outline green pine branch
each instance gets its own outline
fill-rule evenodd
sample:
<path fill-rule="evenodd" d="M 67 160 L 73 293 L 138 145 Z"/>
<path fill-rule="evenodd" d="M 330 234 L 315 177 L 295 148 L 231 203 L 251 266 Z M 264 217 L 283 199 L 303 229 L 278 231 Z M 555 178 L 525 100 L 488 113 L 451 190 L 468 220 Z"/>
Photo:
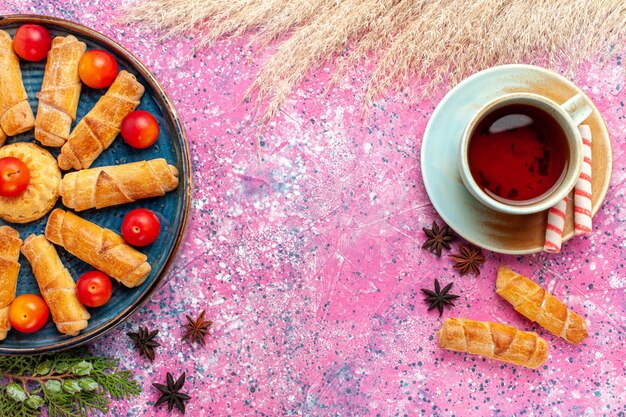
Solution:
<path fill-rule="evenodd" d="M 140 395 L 141 389 L 131 371 L 118 369 L 119 360 L 104 357 L 92 356 L 84 347 L 50 355 L 0 357 L 0 416 L 29 417 L 40 416 L 42 408 L 47 408 L 48 417 L 87 417 L 98 413 L 104 414 L 108 411 L 110 399 L 128 399 Z"/>

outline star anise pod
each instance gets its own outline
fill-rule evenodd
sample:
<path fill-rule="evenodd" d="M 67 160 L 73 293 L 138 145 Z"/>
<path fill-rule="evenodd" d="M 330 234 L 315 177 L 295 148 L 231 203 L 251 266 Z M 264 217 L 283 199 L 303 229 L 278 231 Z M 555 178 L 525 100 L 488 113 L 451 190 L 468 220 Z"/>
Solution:
<path fill-rule="evenodd" d="M 442 248 L 451 249 L 449 243 L 455 239 L 455 237 L 451 232 L 448 226 L 444 225 L 441 229 L 434 220 L 431 229 L 426 228 L 422 228 L 423 232 L 429 237 L 422 246 L 422 249 L 426 249 L 440 257 L 442 252 Z"/>
<path fill-rule="evenodd" d="M 437 308 L 441 316 L 443 312 L 445 305 L 454 306 L 453 300 L 460 297 L 458 295 L 448 294 L 453 285 L 452 281 L 441 290 L 439 281 L 436 278 L 434 281 L 435 291 L 430 290 L 422 288 L 421 291 L 427 295 L 425 302 L 430 303 L 428 311 L 434 310 L 432 309 Z"/>
<path fill-rule="evenodd" d="M 154 405 L 156 407 L 164 403 L 167 403 L 168 410 L 170 413 L 175 405 L 184 415 L 185 413 L 185 401 L 192 399 L 189 395 L 179 392 L 184 384 L 186 376 L 184 372 L 175 382 L 172 376 L 168 371 L 166 377 L 167 381 L 167 385 L 156 383 L 151 384 L 162 393 Z"/>
<path fill-rule="evenodd" d="M 138 332 L 128 332 L 127 336 L 134 341 L 134 347 L 139 349 L 140 355 L 144 355 L 151 361 L 153 361 L 155 357 L 155 353 L 154 348 L 161 346 L 160 344 L 153 339 L 158 335 L 158 330 L 149 331 L 148 329 L 140 326 Z"/>
<path fill-rule="evenodd" d="M 209 332 L 209 328 L 213 323 L 212 321 L 208 320 L 205 321 L 205 317 L 206 311 L 203 310 L 199 317 L 195 320 L 187 314 L 186 317 L 187 322 L 183 326 L 186 331 L 181 340 L 189 339 L 191 342 L 196 341 L 200 343 L 204 346 L 205 344 L 204 338 Z"/>
<path fill-rule="evenodd" d="M 480 248 L 472 246 L 467 247 L 463 245 L 459 245 L 460 254 L 447 255 L 452 258 L 457 262 L 453 266 L 453 268 L 458 270 L 462 276 L 471 272 L 476 275 L 480 275 L 480 268 L 485 261 Z"/>

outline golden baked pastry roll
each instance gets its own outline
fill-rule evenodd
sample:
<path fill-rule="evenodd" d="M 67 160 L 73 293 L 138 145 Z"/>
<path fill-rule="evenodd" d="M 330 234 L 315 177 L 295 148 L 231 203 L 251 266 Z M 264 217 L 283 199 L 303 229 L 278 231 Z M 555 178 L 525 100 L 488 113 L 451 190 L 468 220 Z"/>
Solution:
<path fill-rule="evenodd" d="M 0 340 L 4 340 L 11 327 L 8 317 L 8 312 L 10 305 L 15 298 L 18 275 L 20 267 L 18 260 L 22 242 L 19 238 L 19 232 L 8 226 L 0 226 Z"/>
<path fill-rule="evenodd" d="M 7 136 L 12 136 L 26 131 L 30 129 L 34 126 L 34 118 L 32 110 L 28 102 L 27 94 L 23 84 L 21 71 L 18 57 L 14 51 L 11 37 L 5 30 L 0 30 L 0 145 L 3 144 Z"/>
<path fill-rule="evenodd" d="M 437 334 L 439 347 L 445 349 L 470 353 L 531 368 L 536 368 L 540 366 L 546 361 L 548 354 L 548 346 L 546 341 L 533 332 L 526 332 L 507 325 L 497 323 L 477 321 L 463 318 L 448 318 L 443 323 Z"/>
<path fill-rule="evenodd" d="M 144 198 L 161 196 L 177 187 L 178 183 L 178 170 L 173 165 L 168 165 L 164 158 L 147 161 L 143 161 L 119 165 L 94 168 L 68 173 L 62 179 L 60 190 L 63 202 L 66 207 L 79 211 L 91 208 L 100 208 L 132 202 Z"/>
<path fill-rule="evenodd" d="M 78 64 L 86 49 L 86 44 L 77 40 L 74 36 L 70 35 L 66 37 L 57 37 L 53 40 L 51 49 L 48 54 L 41 90 L 37 95 L 39 101 L 35 124 L 35 138 L 45 146 L 58 147 L 62 146 L 69 137 L 71 124 L 75 120 L 82 84 L 78 74 Z"/>
<path fill-rule="evenodd" d="M 134 76 L 126 71 L 121 70 L 105 95 L 101 97 L 91 110 L 82 118 L 71 133 L 67 141 L 62 147 L 58 159 L 59 168 L 65 170 L 73 168 L 77 170 L 89 168 L 94 161 L 104 150 L 108 148 L 119 133 L 122 121 L 127 115 L 136 109 L 144 92 L 144 87 Z"/>
<path fill-rule="evenodd" d="M 515 272 L 506 266 L 501 265 L 498 270 L 496 285 L 496 292 L 510 303 L 520 313 L 530 320 L 536 322 L 551 333 L 562 338 L 571 343 L 578 344 L 588 336 L 586 322 L 584 318 L 569 309 L 558 299 L 543 288 L 526 277 Z"/>
<path fill-rule="evenodd" d="M 128 245 L 121 236 L 108 229 L 103 228 L 76 215 L 56 208 L 50 215 L 45 230 L 45 235 L 48 240 L 63 247 L 75 256 L 130 288 L 139 285 L 145 281 L 151 270 L 145 255 Z"/>
<path fill-rule="evenodd" d="M 41 293 L 48 307 L 59 332 L 69 335 L 74 336 L 87 327 L 90 315 L 77 298 L 75 284 L 69 272 L 62 263 L 54 246 L 42 235 L 30 235 L 25 240 L 21 251 L 30 263 Z"/>

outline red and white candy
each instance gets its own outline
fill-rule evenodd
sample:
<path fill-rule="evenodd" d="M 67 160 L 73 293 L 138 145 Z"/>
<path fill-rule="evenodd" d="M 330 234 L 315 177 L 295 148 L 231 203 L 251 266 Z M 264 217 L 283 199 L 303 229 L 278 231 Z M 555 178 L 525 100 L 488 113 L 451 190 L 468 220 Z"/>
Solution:
<path fill-rule="evenodd" d="M 579 125 L 579 131 L 582 137 L 583 147 L 583 162 L 581 172 L 574 189 L 574 227 L 575 235 L 590 233 L 592 229 L 592 155 L 591 150 L 592 142 L 591 131 L 588 125 Z M 555 253 L 560 251 L 562 242 L 563 230 L 566 217 L 566 211 L 568 199 L 567 196 L 553 207 L 549 209 L 545 238 L 544 247 L 545 252 Z"/>
<path fill-rule="evenodd" d="M 562 242 L 563 230 L 565 222 L 568 197 L 566 196 L 554 206 L 549 209 L 547 226 L 545 235 L 544 252 L 555 253 L 560 251 Z"/>
<path fill-rule="evenodd" d="M 592 231 L 592 157 L 591 147 L 592 143 L 591 131 L 588 125 L 580 125 L 579 128 L 583 143 L 583 161 L 582 168 L 579 179 L 576 183 L 574 191 L 574 223 L 575 235 L 579 235 L 589 233 Z"/>

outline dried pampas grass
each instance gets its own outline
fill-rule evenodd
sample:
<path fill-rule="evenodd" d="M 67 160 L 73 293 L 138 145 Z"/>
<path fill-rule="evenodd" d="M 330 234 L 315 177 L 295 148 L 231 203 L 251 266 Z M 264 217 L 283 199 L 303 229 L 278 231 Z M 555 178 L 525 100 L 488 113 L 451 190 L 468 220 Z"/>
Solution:
<path fill-rule="evenodd" d="M 626 34 L 626 3 L 622 0 L 186 0 L 147 0 L 127 7 L 123 20 L 127 22 L 143 22 L 161 30 L 167 36 L 195 34 L 199 48 L 226 36 L 237 36 L 250 31 L 254 32 L 253 42 L 261 48 L 278 39 L 280 43 L 276 51 L 258 74 L 248 93 L 255 94 L 259 102 L 267 102 L 265 119 L 272 117 L 291 92 L 304 78 L 311 69 L 330 61 L 337 61 L 335 80 L 347 73 L 368 54 L 378 60 L 367 87 L 365 97 L 368 102 L 386 93 L 406 86 L 410 77 L 417 77 L 425 87 L 422 92 L 429 92 L 442 82 L 452 85 L 474 72 L 493 65 L 522 62 L 540 63 L 549 67 L 564 66 L 571 69 L 585 59 L 621 50 Z"/>

